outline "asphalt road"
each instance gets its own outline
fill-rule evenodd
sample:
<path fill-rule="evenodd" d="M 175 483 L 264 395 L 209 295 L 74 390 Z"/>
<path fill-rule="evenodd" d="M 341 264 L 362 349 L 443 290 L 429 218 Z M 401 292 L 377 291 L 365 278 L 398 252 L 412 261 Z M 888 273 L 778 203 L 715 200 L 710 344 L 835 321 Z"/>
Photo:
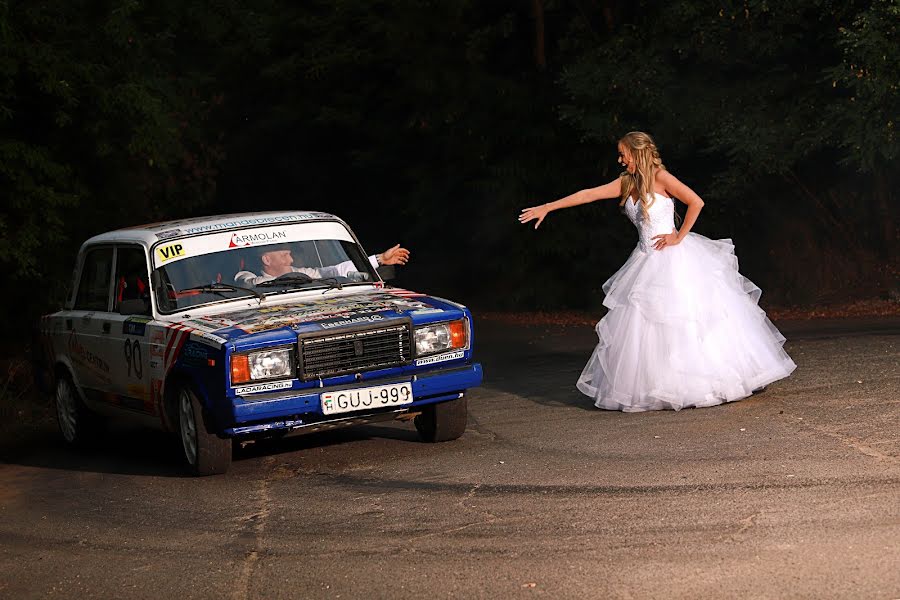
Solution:
<path fill-rule="evenodd" d="M 681 598 L 900 598 L 900 321 L 882 321 L 874 326 L 787 327 L 788 351 L 800 366 L 792 377 L 747 400 L 723 406 L 683 411 L 628 414 L 595 410 L 573 385 L 596 340 L 591 328 L 520 326 L 478 322 L 479 358 L 486 370 L 485 385 L 469 395 L 470 427 L 460 440 L 435 446 L 417 442 L 411 423 L 392 423 L 242 447 L 228 475 L 198 479 L 182 477 L 174 437 L 122 427 L 111 432 L 95 451 L 68 454 L 51 432 L 39 431 L 2 450 L 0 469 L 0 597 L 5 598 Z"/>

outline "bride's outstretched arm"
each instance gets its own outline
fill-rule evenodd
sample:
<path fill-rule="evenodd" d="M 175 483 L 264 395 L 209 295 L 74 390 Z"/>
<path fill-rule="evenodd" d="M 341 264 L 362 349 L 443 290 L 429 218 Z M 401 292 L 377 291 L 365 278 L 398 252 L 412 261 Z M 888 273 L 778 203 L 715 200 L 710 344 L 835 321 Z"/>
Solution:
<path fill-rule="evenodd" d="M 656 182 L 662 186 L 670 196 L 677 198 L 688 206 L 683 223 L 678 231 L 663 235 L 653 236 L 656 243 L 654 247 L 659 250 L 680 243 L 689 232 L 695 223 L 704 204 L 703 200 L 689 187 L 668 171 L 659 171 L 656 176 Z"/>
<path fill-rule="evenodd" d="M 617 179 L 601 186 L 582 190 L 558 200 L 535 207 L 530 207 L 522 210 L 519 219 L 520 223 L 526 223 L 536 219 L 535 229 L 537 229 L 548 213 L 552 211 L 588 203 L 602 199 L 619 197 L 621 190 L 621 179 Z"/>

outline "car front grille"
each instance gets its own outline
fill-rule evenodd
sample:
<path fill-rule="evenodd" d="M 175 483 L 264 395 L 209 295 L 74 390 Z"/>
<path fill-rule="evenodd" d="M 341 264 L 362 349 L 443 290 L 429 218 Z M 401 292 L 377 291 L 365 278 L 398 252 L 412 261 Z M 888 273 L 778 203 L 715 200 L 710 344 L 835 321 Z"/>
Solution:
<path fill-rule="evenodd" d="M 363 371 L 398 366 L 408 363 L 411 357 L 411 332 L 408 322 L 349 332 L 335 333 L 310 337 L 300 337 L 299 342 L 299 372 L 302 379 L 307 380 Z"/>

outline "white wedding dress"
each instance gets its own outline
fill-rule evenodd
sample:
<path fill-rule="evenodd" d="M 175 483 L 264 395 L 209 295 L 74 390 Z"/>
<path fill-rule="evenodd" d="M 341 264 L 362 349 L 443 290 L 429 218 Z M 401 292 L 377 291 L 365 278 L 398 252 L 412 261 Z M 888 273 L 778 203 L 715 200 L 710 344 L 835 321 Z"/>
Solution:
<path fill-rule="evenodd" d="M 655 250 L 653 236 L 674 231 L 674 200 L 657 194 L 645 219 L 640 204 L 627 200 L 624 211 L 639 231 L 639 243 L 624 265 L 603 286 L 608 313 L 595 327 L 600 340 L 576 384 L 579 390 L 594 399 L 596 407 L 613 410 L 638 411 L 710 406 L 745 398 L 757 389 L 789 375 L 797 366 L 782 348 L 785 339 L 757 305 L 761 290 L 738 272 L 738 262 L 730 239 L 713 240 L 691 232 L 677 245 Z"/>

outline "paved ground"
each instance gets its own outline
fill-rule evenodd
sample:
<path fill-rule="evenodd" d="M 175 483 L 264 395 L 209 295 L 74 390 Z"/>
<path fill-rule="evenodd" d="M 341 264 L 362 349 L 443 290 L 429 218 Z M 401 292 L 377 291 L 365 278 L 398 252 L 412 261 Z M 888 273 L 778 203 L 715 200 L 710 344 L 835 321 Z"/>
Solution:
<path fill-rule="evenodd" d="M 4 446 L 0 468 L 0 597 L 296 598 L 900 598 L 900 383 L 898 321 L 870 325 L 825 325 L 812 331 L 787 324 L 788 350 L 800 367 L 793 376 L 751 399 L 725 406 L 678 412 L 628 414 L 597 411 L 572 386 L 595 341 L 590 328 L 551 328 L 479 323 L 480 358 L 487 374 L 484 387 L 470 395 L 470 428 L 459 441 L 433 446 L 417 442 L 411 425 L 397 423 L 290 439 L 240 450 L 226 476 L 198 479 L 181 477 L 175 440 L 152 432 L 118 429 L 94 452 L 66 454 L 51 432 L 38 431 L 21 443 Z"/>

